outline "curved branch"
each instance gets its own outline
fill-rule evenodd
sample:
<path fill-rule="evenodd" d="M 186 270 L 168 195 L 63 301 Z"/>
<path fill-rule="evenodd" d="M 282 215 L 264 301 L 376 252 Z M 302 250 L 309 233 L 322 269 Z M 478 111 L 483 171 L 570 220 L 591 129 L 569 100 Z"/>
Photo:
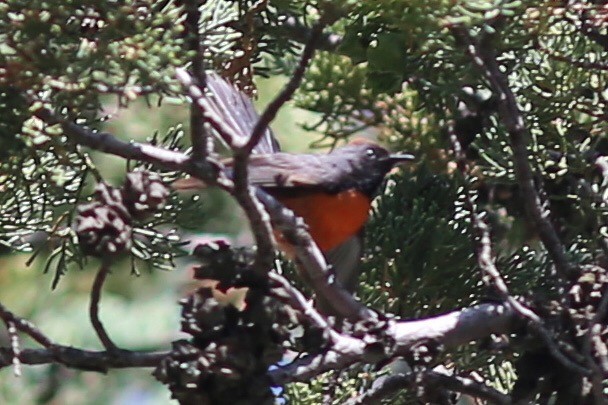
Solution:
<path fill-rule="evenodd" d="M 114 352 L 118 350 L 118 348 L 114 343 L 107 333 L 99 317 L 99 304 L 101 296 L 101 291 L 109 270 L 109 265 L 103 263 L 97 273 L 91 290 L 91 294 L 89 310 L 89 314 L 91 322 L 97 334 L 105 349 L 109 352 Z"/>
<path fill-rule="evenodd" d="M 306 70 L 322 36 L 323 30 L 326 24 L 322 21 L 314 26 L 307 41 L 297 67 L 289 81 L 281 91 L 268 105 L 256 123 L 253 129 L 249 139 L 240 152 L 249 155 L 264 134 L 270 123 L 275 117 L 280 108 L 291 98 L 301 83 Z"/>
<path fill-rule="evenodd" d="M 65 366 L 82 370 L 104 372 L 112 368 L 143 367 L 155 367 L 165 357 L 169 355 L 169 351 L 131 351 L 125 350 L 103 351 L 89 351 L 56 344 L 31 322 L 19 317 L 0 304 L 0 317 L 5 323 L 14 325 L 15 329 L 24 333 L 43 346 L 45 349 L 21 349 L 18 354 L 19 363 L 31 365 L 44 364 L 61 364 Z M 0 369 L 14 364 L 15 352 L 14 347 L 9 348 L 0 348 Z"/>
<path fill-rule="evenodd" d="M 555 229 L 549 218 L 549 210 L 544 207 L 535 183 L 533 171 L 530 166 L 527 141 L 529 134 L 525 124 L 524 118 L 519 108 L 514 94 L 509 85 L 507 77 L 500 69 L 494 50 L 475 41 L 464 27 L 457 26 L 452 29 L 457 38 L 463 41 L 473 61 L 486 77 L 493 91 L 497 94 L 499 116 L 508 133 L 513 153 L 515 179 L 521 189 L 521 196 L 527 215 L 533 223 L 559 274 L 563 277 L 569 279 L 575 279 L 579 272 L 577 268 L 571 264 L 567 256 L 566 251 Z"/>
<path fill-rule="evenodd" d="M 279 25 L 267 27 L 260 18 L 258 28 L 263 28 L 271 32 L 277 36 L 285 38 L 303 44 L 307 43 L 312 34 L 312 29 L 302 23 L 294 16 L 289 16 Z M 331 33 L 327 33 L 321 35 L 321 36 L 317 43 L 317 48 L 324 51 L 335 52 L 339 52 L 339 47 L 343 41 L 343 37 L 337 34 Z"/>

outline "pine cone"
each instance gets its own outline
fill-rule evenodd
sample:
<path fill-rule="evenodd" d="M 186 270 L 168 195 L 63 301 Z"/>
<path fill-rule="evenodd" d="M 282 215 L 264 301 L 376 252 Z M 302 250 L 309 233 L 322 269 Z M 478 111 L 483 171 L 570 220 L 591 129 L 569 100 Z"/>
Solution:
<path fill-rule="evenodd" d="M 199 339 L 207 339 L 216 335 L 224 326 L 226 319 L 226 309 L 214 298 L 210 288 L 200 288 L 197 293 L 181 300 L 180 304 L 182 307 L 182 331 L 193 335 L 197 335 Z"/>
<path fill-rule="evenodd" d="M 578 336 L 586 335 L 589 322 L 595 319 L 599 305 L 600 306 L 603 295 L 608 292 L 608 275 L 605 269 L 601 267 L 588 265 L 583 267 L 583 271 L 576 282 L 572 285 L 567 294 L 567 304 L 571 316 L 575 323 Z"/>
<path fill-rule="evenodd" d="M 96 192 L 97 201 L 82 205 L 78 207 L 78 216 L 76 222 L 76 230 L 81 248 L 86 254 L 96 256 L 113 256 L 130 249 L 132 232 L 131 218 L 122 201 L 121 195 L 119 191 L 101 182 L 97 187 Z"/>
<path fill-rule="evenodd" d="M 156 211 L 162 209 L 170 192 L 157 174 L 146 171 L 139 170 L 128 174 L 123 189 L 123 195 L 125 204 L 131 215 L 137 218 L 142 219 Z"/>

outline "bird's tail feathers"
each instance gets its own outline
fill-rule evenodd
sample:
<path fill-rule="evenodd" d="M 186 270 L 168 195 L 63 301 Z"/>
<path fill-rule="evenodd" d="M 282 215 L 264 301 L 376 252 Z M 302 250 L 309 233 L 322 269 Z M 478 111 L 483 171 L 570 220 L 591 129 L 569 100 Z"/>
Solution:
<path fill-rule="evenodd" d="M 245 142 L 249 137 L 259 117 L 250 97 L 243 93 L 232 84 L 227 81 L 214 72 L 207 73 L 207 98 L 215 111 L 223 121 L 227 125 L 232 129 L 235 134 L 241 138 L 240 141 Z M 280 147 L 271 130 L 268 128 L 252 152 L 260 154 L 279 152 Z"/>

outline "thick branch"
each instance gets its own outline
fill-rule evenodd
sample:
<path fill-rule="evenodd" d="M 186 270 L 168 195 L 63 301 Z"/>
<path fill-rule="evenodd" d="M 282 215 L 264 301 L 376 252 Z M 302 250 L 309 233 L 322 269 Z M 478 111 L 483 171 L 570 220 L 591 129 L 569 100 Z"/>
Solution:
<path fill-rule="evenodd" d="M 411 348 L 418 344 L 430 342 L 448 347 L 454 347 L 498 333 L 509 333 L 514 326 L 515 314 L 511 308 L 503 305 L 485 304 L 431 318 L 420 320 L 395 322 L 390 325 L 385 332 L 386 338 L 394 342 L 390 355 L 397 356 L 408 353 Z M 320 354 L 306 356 L 288 365 L 283 366 L 269 372 L 270 377 L 279 385 L 296 381 L 307 381 L 322 373 L 335 369 L 342 369 L 358 362 L 374 363 L 386 358 L 387 354 L 378 354 L 378 342 L 367 343 L 363 345 L 340 347 L 335 345 L 325 352 Z"/>
<path fill-rule="evenodd" d="M 20 353 L 19 357 L 22 364 L 34 365 L 47 364 L 60 364 L 70 368 L 78 369 L 88 371 L 106 372 L 110 369 L 117 368 L 125 368 L 156 367 L 162 359 L 168 356 L 169 352 L 162 351 L 154 352 L 135 352 L 122 350 L 117 352 L 95 351 L 83 350 L 65 346 L 56 345 L 51 349 L 23 349 Z M 7 348 L 0 348 L 0 368 L 8 366 L 12 364 L 12 350 Z"/>

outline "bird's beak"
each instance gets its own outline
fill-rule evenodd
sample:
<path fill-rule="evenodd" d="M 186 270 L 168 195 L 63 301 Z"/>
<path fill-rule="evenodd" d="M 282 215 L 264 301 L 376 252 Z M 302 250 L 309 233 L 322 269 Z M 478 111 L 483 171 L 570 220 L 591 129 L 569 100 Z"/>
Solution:
<path fill-rule="evenodd" d="M 415 159 L 415 156 L 411 154 L 403 153 L 398 153 L 389 155 L 390 160 L 393 165 L 397 165 L 402 163 L 411 161 Z"/>

